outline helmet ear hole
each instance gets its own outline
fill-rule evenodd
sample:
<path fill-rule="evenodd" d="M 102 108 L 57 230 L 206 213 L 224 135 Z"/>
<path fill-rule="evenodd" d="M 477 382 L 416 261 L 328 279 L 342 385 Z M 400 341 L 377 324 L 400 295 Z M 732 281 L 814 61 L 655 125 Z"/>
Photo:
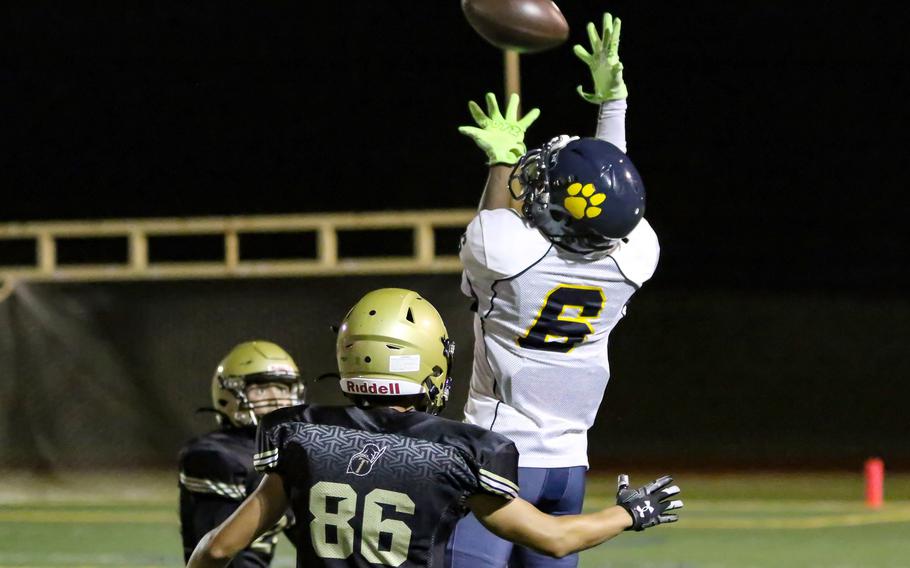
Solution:
<path fill-rule="evenodd" d="M 218 405 L 222 406 L 226 406 L 228 403 L 228 401 L 224 399 L 218 399 Z"/>
<path fill-rule="evenodd" d="M 408 308 L 406 316 L 407 321 L 412 322 L 410 323 L 415 323 L 415 322 L 411 308 Z"/>

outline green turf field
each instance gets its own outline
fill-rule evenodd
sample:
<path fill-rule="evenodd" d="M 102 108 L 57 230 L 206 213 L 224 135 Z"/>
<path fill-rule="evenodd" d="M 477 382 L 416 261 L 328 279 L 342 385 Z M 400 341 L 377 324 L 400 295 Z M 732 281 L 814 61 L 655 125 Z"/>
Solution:
<path fill-rule="evenodd" d="M 678 524 L 637 534 L 626 534 L 582 555 L 583 567 L 638 568 L 790 567 L 859 568 L 910 567 L 910 475 L 889 475 L 886 481 L 886 507 L 877 511 L 866 510 L 862 503 L 862 480 L 858 474 L 727 475 L 677 474 L 677 480 L 683 488 L 686 507 Z M 144 474 L 76 475 L 38 480 L 25 475 L 3 472 L 4 487 L 0 488 L 0 567 L 169 567 L 182 565 L 176 518 L 176 496 L 172 476 Z M 613 491 L 611 478 L 595 478 L 588 488 L 588 507 L 609 505 Z M 281 553 L 273 566 L 293 567 L 290 545 L 283 542 Z M 632 483 L 650 480 L 654 473 L 633 474 Z"/>

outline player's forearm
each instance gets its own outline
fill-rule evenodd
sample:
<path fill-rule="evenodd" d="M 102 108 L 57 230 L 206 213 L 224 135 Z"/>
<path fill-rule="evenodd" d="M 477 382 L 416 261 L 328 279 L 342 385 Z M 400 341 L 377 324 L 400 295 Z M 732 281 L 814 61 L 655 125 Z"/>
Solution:
<path fill-rule="evenodd" d="M 612 538 L 632 525 L 632 518 L 622 507 L 614 506 L 592 514 L 557 516 L 545 514 L 523 499 L 517 498 L 505 503 L 492 497 L 475 495 L 469 499 L 468 505 L 482 524 L 498 536 L 550 556 L 561 557 L 594 546 Z"/>
<path fill-rule="evenodd" d="M 632 525 L 632 520 L 628 513 L 621 507 L 613 506 L 595 513 L 588 514 L 551 517 L 554 522 L 554 526 L 546 542 L 546 549 L 542 551 L 553 556 L 560 557 L 593 547 L 613 538 Z"/>
<path fill-rule="evenodd" d="M 625 99 L 607 101 L 600 105 L 596 133 L 597 138 L 609 142 L 618 147 L 621 151 L 626 152 L 626 143 L 625 120 L 627 104 Z"/>
<path fill-rule="evenodd" d="M 632 525 L 632 519 L 622 507 L 614 506 L 595 513 L 578 515 L 555 516 L 542 514 L 537 518 L 518 524 L 506 538 L 547 555 L 559 558 L 600 544 L 614 537 Z"/>
<path fill-rule="evenodd" d="M 513 207 L 512 198 L 509 189 L 509 178 L 512 170 L 512 166 L 500 164 L 490 165 L 488 176 L 482 197 L 478 209 L 479 211 Z"/>

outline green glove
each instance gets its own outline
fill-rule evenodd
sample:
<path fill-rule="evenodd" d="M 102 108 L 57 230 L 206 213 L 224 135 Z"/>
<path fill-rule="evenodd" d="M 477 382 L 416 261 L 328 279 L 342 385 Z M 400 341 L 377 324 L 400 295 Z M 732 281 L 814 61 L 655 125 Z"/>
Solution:
<path fill-rule="evenodd" d="M 586 101 L 596 104 L 601 104 L 607 101 L 623 99 L 627 98 L 628 92 L 622 76 L 623 66 L 619 59 L 618 50 L 621 28 L 621 20 L 605 13 L 603 17 L 602 36 L 598 36 L 594 23 L 588 23 L 587 30 L 592 50 L 590 54 L 580 45 L 575 45 L 573 51 L 590 69 L 594 86 L 594 93 L 585 93 L 581 85 L 577 87 L 578 92 Z"/>
<path fill-rule="evenodd" d="M 494 93 L 486 93 L 486 115 L 474 101 L 470 101 L 468 105 L 469 110 L 478 127 L 464 126 L 458 128 L 459 132 L 473 139 L 478 146 L 488 155 L 488 165 L 501 164 L 514 165 L 526 151 L 524 136 L 527 129 L 538 117 L 541 112 L 536 108 L 531 110 L 519 120 L 518 115 L 519 96 L 513 93 L 510 97 L 505 116 L 501 114 Z"/>

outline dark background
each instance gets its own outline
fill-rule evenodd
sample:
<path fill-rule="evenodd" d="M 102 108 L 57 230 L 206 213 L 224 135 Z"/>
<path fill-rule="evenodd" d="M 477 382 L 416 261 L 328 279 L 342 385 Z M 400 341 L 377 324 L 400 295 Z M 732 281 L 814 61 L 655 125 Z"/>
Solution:
<path fill-rule="evenodd" d="M 629 91 L 628 148 L 648 187 L 648 218 L 661 237 L 662 263 L 613 337 L 614 378 L 596 432 L 594 454 L 653 457 L 655 447 L 691 462 L 793 466 L 801 463 L 848 467 L 872 452 L 910 464 L 910 428 L 903 414 L 910 392 L 905 342 L 910 330 L 905 196 L 909 8 L 892 2 L 829 5 L 819 2 L 560 2 L 572 30 L 569 43 L 559 49 L 522 58 L 523 100 L 544 113 L 527 135 L 532 146 L 557 133 L 593 134 L 596 108 L 579 99 L 573 88 L 590 80 L 569 46 L 585 40 L 584 23 L 607 9 L 624 19 L 621 53 Z M 469 120 L 465 102 L 502 89 L 502 57 L 467 26 L 456 0 L 364 2 L 189 3 L 23 2 L 4 5 L 0 83 L 3 150 L 0 154 L 0 221 L 471 207 L 477 202 L 485 172 L 483 155 L 455 129 Z M 203 302 L 220 285 L 230 301 L 254 298 L 242 320 L 229 308 L 207 303 L 219 330 L 268 309 L 270 285 L 282 288 L 286 302 L 319 302 L 338 287 L 332 278 L 297 283 L 208 283 L 176 293 L 176 284 L 85 287 L 32 287 L 39 299 L 64 294 L 78 304 L 103 293 L 113 313 L 144 304 L 145 319 L 115 322 L 124 329 L 142 324 L 163 334 L 172 323 L 149 319 L 175 302 Z M 304 317 L 262 328 L 278 340 L 288 326 L 301 325 L 287 340 L 294 354 L 308 352 Z M 16 338 L 2 363 L 24 367 L 49 355 Z M 22 294 L 4 307 L 10 320 L 35 331 L 54 318 L 21 315 Z M 210 336 L 200 367 L 210 368 L 235 336 Z M 171 442 L 189 430 L 186 421 L 144 456 L 169 456 Z M 457 291 L 426 283 L 448 307 L 455 311 Z M 666 405 L 665 419 L 647 421 L 645 410 L 654 399 Z M 350 280 L 348 306 L 369 279 Z M 468 338 L 462 341 L 460 366 L 469 358 Z"/>
<path fill-rule="evenodd" d="M 2 71 L 6 148 L 0 155 L 4 199 L 1 220 L 264 213 L 462 207 L 475 205 L 484 174 L 483 155 L 455 127 L 469 121 L 465 102 L 502 89 L 501 56 L 467 26 L 457 1 L 363 1 L 357 2 L 230 3 L 212 2 L 149 3 L 29 2 L 8 5 L 5 37 L 10 46 Z M 562 132 L 593 134 L 595 109 L 575 95 L 575 85 L 589 82 L 586 69 L 571 53 L 570 44 L 585 41 L 584 24 L 608 8 L 624 20 L 621 51 L 629 90 L 628 147 L 649 188 L 648 217 L 661 235 L 665 252 L 660 275 L 663 282 L 760 288 L 905 288 L 907 264 L 896 260 L 908 251 L 903 202 L 908 83 L 907 8 L 896 3 L 746 2 L 563 2 L 561 6 L 572 28 L 569 43 L 559 49 L 523 58 L 523 93 L 526 106 L 539 106 L 544 114 L 527 135 L 531 146 Z"/>

